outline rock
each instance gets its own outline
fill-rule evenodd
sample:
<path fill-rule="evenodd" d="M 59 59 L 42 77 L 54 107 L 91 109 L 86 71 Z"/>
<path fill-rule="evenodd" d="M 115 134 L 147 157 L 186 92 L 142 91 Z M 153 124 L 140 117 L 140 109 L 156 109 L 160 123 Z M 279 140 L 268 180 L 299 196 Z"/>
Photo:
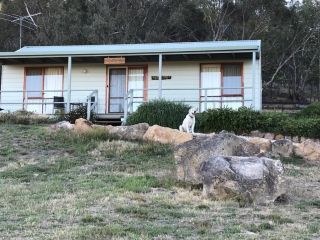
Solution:
<path fill-rule="evenodd" d="M 271 154 L 276 157 L 289 157 L 293 155 L 293 143 L 289 140 L 277 140 L 272 143 L 272 150 Z"/>
<path fill-rule="evenodd" d="M 89 121 L 85 119 L 81 118 L 80 118 L 75 121 L 74 130 L 80 133 L 84 133 L 92 130 L 93 129 L 92 125 L 94 125 Z"/>
<path fill-rule="evenodd" d="M 300 137 L 300 143 L 302 143 L 306 141 L 307 139 L 308 141 L 308 139 L 304 137 Z"/>
<path fill-rule="evenodd" d="M 216 134 L 214 133 L 205 134 L 201 133 L 194 133 L 193 135 L 193 139 L 197 138 L 200 139 L 204 139 L 212 137 Z"/>
<path fill-rule="evenodd" d="M 307 160 L 314 161 L 320 161 L 320 144 L 319 142 L 308 139 L 301 143 L 295 143 L 293 144 L 294 148 L 294 154 L 303 158 Z"/>
<path fill-rule="evenodd" d="M 261 132 L 257 130 L 255 131 L 251 131 L 250 136 L 253 137 L 263 138 L 264 137 L 264 133 Z"/>
<path fill-rule="evenodd" d="M 146 140 L 159 142 L 165 144 L 179 144 L 184 143 L 193 139 L 193 135 L 191 133 L 181 132 L 178 130 L 165 127 L 157 126 L 159 125 L 155 125 L 151 127 L 150 127 L 144 135 L 142 139 Z"/>
<path fill-rule="evenodd" d="M 67 121 L 63 121 L 59 122 L 50 126 L 52 130 L 53 129 L 55 130 L 62 129 L 66 129 L 70 130 L 74 128 L 74 125 Z"/>
<path fill-rule="evenodd" d="M 264 136 L 264 138 L 270 140 L 274 140 L 275 136 L 273 133 L 266 133 Z"/>
<path fill-rule="evenodd" d="M 114 128 L 115 128 L 115 127 L 111 125 L 106 125 L 108 126 L 103 126 L 109 131 Z"/>
<path fill-rule="evenodd" d="M 299 137 L 297 136 L 295 136 L 291 138 L 292 140 L 292 142 L 297 143 L 301 142 L 300 141 Z"/>
<path fill-rule="evenodd" d="M 219 200 L 225 200 L 229 199 L 238 200 L 240 204 L 245 205 L 249 203 L 267 203 L 276 200 L 281 194 L 280 184 L 281 182 L 281 176 L 284 171 L 283 166 L 279 160 L 273 160 L 268 158 L 248 157 L 231 157 L 213 156 L 201 164 L 200 169 L 200 173 L 203 183 L 203 192 L 204 196 Z"/>
<path fill-rule="evenodd" d="M 286 138 L 281 134 L 277 134 L 274 139 L 277 140 L 282 140 Z"/>
<path fill-rule="evenodd" d="M 179 180 L 189 182 L 195 184 L 201 184 L 201 177 L 199 173 L 200 164 L 211 157 L 216 156 L 253 156 L 259 154 L 260 150 L 258 146 L 245 140 L 245 139 L 230 133 L 221 133 L 207 138 L 196 138 L 192 140 L 179 145 L 175 149 L 174 155 L 177 166 L 177 176 Z"/>
<path fill-rule="evenodd" d="M 272 145 L 271 140 L 257 137 L 250 137 L 252 138 L 248 138 L 248 142 L 252 143 L 259 146 L 260 150 L 260 153 L 263 153 L 271 151 L 272 147 Z"/>
<path fill-rule="evenodd" d="M 106 127 L 109 133 L 121 139 L 130 140 L 143 140 L 143 137 L 149 128 L 149 124 L 145 123 L 139 123 L 139 124 L 128 126 L 116 126 L 118 127 L 108 126 Z"/>
<path fill-rule="evenodd" d="M 95 124 L 94 124 L 91 126 L 95 129 L 103 130 L 107 130 L 107 126 Z"/>

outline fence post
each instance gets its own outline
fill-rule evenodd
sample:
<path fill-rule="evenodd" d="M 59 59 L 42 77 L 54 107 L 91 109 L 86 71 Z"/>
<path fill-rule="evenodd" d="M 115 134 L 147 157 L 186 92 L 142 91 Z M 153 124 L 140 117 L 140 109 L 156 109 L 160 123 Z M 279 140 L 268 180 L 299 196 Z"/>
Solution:
<path fill-rule="evenodd" d="M 70 106 L 71 102 L 71 85 L 72 69 L 72 58 L 70 55 L 68 58 L 68 65 L 67 82 L 67 109 L 66 107 L 67 112 L 70 112 L 71 108 L 70 110 L 71 104 Z"/>
<path fill-rule="evenodd" d="M 126 122 L 128 117 L 128 97 L 129 91 L 124 97 L 124 120 L 122 124 L 125 125 Z"/>
<path fill-rule="evenodd" d="M 205 89 L 205 111 L 207 111 L 207 102 L 208 98 L 207 93 L 207 89 Z"/>
<path fill-rule="evenodd" d="M 134 98 L 133 97 L 134 93 L 133 95 L 133 89 L 130 90 L 131 95 L 130 98 L 131 98 L 130 103 L 130 110 L 131 108 L 130 113 L 133 113 L 133 104 Z"/>
<path fill-rule="evenodd" d="M 95 113 L 97 114 L 99 109 L 98 108 L 98 90 L 96 90 L 95 93 L 96 98 L 95 99 Z"/>
<path fill-rule="evenodd" d="M 252 101 L 254 110 L 259 110 L 257 109 L 256 100 L 256 92 L 255 94 L 256 88 L 256 53 L 254 50 L 252 53 L 252 66 L 251 64 L 252 70 L 251 68 L 252 72 Z"/>
<path fill-rule="evenodd" d="M 92 97 L 91 93 L 88 98 L 87 96 L 87 120 L 89 121 L 91 117 L 91 95 Z"/>

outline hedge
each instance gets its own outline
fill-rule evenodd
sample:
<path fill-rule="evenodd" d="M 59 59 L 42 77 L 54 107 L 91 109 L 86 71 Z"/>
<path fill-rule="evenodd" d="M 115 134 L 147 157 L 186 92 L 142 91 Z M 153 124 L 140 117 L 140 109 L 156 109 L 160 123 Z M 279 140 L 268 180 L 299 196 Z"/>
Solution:
<path fill-rule="evenodd" d="M 260 112 L 244 107 L 234 110 L 229 108 L 211 109 L 205 112 L 199 113 L 196 116 L 196 131 L 206 133 L 215 132 L 219 132 L 223 130 L 234 132 L 237 134 L 249 133 L 254 130 L 259 130 L 263 132 L 273 132 L 271 133 L 293 136 L 316 138 L 320 138 L 320 105 L 318 102 L 317 104 L 313 104 L 300 112 L 295 114 L 291 114 L 275 112 Z M 153 126 L 154 124 L 177 129 L 182 122 L 188 112 L 189 106 L 184 104 L 161 100 L 156 100 L 140 105 L 136 112 L 130 115 L 127 121 L 127 125 L 138 124 L 136 123 L 146 122 Z"/>
<path fill-rule="evenodd" d="M 217 132 L 222 130 L 231 131 L 238 133 L 249 132 L 255 130 L 259 127 L 259 112 L 253 111 L 247 108 L 241 108 L 237 111 L 233 110 L 229 108 L 223 108 L 219 109 L 211 109 L 206 112 L 197 115 L 197 117 L 201 115 L 200 119 L 200 123 L 199 130 L 202 132 Z"/>
<path fill-rule="evenodd" d="M 297 117 L 302 117 L 306 118 L 307 117 L 311 117 L 315 118 L 320 117 L 320 102 L 316 102 L 311 104 L 310 105 L 302 110 L 298 113 L 297 114 L 296 113 Z"/>
<path fill-rule="evenodd" d="M 320 117 L 313 117 L 303 116 L 301 113 L 297 114 L 290 114 L 274 112 L 259 112 L 246 108 L 241 108 L 238 110 L 234 110 L 227 108 L 215 109 L 201 113 L 200 132 L 218 132 L 222 130 L 232 131 L 238 134 L 249 133 L 254 130 L 259 130 L 263 132 L 271 132 L 277 134 L 281 134 L 285 135 L 315 138 L 320 138 Z"/>
<path fill-rule="evenodd" d="M 149 123 L 147 124 L 151 125 L 158 125 L 171 128 L 178 129 L 189 110 L 190 106 L 181 103 L 177 103 L 165 100 L 154 100 L 143 104 L 138 107 L 137 111 L 136 111 L 128 117 L 126 124 L 131 125 L 143 122 Z"/>

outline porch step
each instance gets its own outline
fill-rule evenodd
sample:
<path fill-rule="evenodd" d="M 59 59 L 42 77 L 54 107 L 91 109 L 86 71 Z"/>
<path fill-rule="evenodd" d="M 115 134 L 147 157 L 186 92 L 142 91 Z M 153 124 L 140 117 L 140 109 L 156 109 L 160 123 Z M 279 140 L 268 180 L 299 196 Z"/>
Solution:
<path fill-rule="evenodd" d="M 97 114 L 94 122 L 95 124 L 106 125 L 120 126 L 122 123 L 121 118 L 122 120 L 123 116 L 122 114 Z"/>

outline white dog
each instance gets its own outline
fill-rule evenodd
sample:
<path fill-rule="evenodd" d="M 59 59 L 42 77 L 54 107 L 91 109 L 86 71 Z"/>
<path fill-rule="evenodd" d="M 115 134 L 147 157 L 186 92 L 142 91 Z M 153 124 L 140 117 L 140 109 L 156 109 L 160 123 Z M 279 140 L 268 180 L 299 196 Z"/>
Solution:
<path fill-rule="evenodd" d="M 179 129 L 181 132 L 194 133 L 195 121 L 195 114 L 197 110 L 198 109 L 192 108 L 190 110 L 189 108 L 189 113 L 188 113 L 183 121 L 182 125 L 179 126 Z"/>

